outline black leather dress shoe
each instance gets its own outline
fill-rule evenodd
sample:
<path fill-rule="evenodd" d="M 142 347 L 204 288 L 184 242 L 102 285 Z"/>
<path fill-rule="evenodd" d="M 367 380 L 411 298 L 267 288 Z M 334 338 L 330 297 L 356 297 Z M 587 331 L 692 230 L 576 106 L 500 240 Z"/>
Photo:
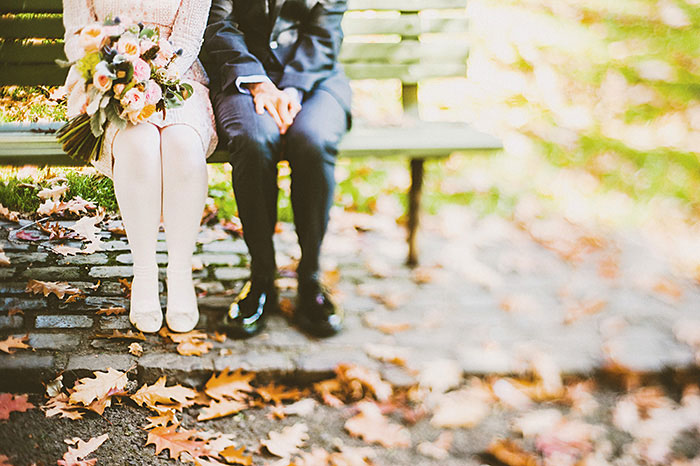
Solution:
<path fill-rule="evenodd" d="M 278 300 L 277 293 L 274 286 L 274 282 L 270 282 L 261 285 L 254 282 L 248 281 L 244 286 L 229 308 L 222 321 L 220 326 L 222 330 L 232 338 L 246 338 L 251 337 L 257 334 L 264 328 L 267 315 L 274 311 L 278 304 Z"/>
<path fill-rule="evenodd" d="M 316 337 L 329 337 L 336 334 L 342 330 L 343 314 L 342 309 L 335 305 L 327 291 L 317 282 L 314 282 L 303 286 L 300 285 L 296 309 L 294 315 L 294 323 L 304 331 Z"/>

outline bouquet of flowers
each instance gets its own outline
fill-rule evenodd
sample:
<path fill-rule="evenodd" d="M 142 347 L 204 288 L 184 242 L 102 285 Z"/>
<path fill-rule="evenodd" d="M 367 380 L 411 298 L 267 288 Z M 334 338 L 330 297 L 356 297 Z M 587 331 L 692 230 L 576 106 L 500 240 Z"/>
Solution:
<path fill-rule="evenodd" d="M 134 125 L 144 121 L 159 110 L 165 118 L 166 109 L 178 108 L 192 95 L 193 89 L 191 85 L 181 81 L 178 71 L 172 64 L 182 54 L 182 50 L 175 50 L 171 43 L 161 37 L 158 29 L 109 17 L 103 24 L 96 23 L 85 27 L 80 31 L 79 42 L 84 53 L 76 62 L 58 62 L 63 66 L 76 66 L 78 77 L 80 113 L 71 119 L 58 131 L 57 136 L 65 152 L 75 159 L 87 164 L 101 155 L 104 130 L 109 121 L 122 130 L 130 121 Z"/>

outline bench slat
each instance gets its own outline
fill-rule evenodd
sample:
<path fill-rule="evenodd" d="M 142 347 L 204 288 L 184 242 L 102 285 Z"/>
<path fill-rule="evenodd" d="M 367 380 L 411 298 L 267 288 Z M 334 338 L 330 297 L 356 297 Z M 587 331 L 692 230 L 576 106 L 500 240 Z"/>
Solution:
<path fill-rule="evenodd" d="M 404 15 L 393 18 L 370 18 L 359 16 L 347 15 L 343 21 L 343 30 L 346 36 L 359 35 L 392 35 L 417 36 L 427 33 L 462 33 L 468 30 L 469 23 L 467 17 L 441 18 L 421 18 L 417 15 Z"/>
<path fill-rule="evenodd" d="M 10 42 L 6 43 L 0 43 L 0 63 L 5 64 L 36 64 L 55 65 L 55 59 L 60 58 L 65 59 L 64 48 L 63 43 L 39 44 L 24 44 L 20 42 Z"/>
<path fill-rule="evenodd" d="M 452 63 L 462 64 L 466 62 L 469 50 L 468 44 L 461 42 L 452 42 L 447 44 L 439 42 L 424 43 L 412 40 L 405 40 L 398 43 L 359 43 L 345 42 L 341 49 L 340 60 L 344 64 L 357 63 L 376 63 L 388 65 L 399 64 L 426 63 L 439 63 L 443 64 Z"/>
<path fill-rule="evenodd" d="M 466 7 L 467 0 L 348 0 L 348 10 L 395 10 L 407 12 L 416 12 L 429 9 L 462 9 Z"/>
<path fill-rule="evenodd" d="M 0 6 L 0 14 L 15 13 L 62 13 L 62 0 L 3 0 Z"/>
<path fill-rule="evenodd" d="M 457 9 L 466 7 L 466 0 L 348 0 L 348 10 L 394 10 L 410 12 L 415 12 L 427 9 Z M 3 0 L 0 6 L 0 14 L 15 13 L 62 13 L 62 0 Z"/>
<path fill-rule="evenodd" d="M 49 64 L 43 65 L 39 64 L 25 65 L 8 64 L 0 63 L 0 86 L 8 85 L 27 86 L 43 85 L 46 86 L 59 86 L 63 84 L 67 75 L 68 70 L 61 68 L 55 64 Z"/>
<path fill-rule="evenodd" d="M 20 17 L 10 17 L 0 18 L 0 37 L 7 39 L 44 38 L 56 39 L 64 37 L 64 29 L 61 16 L 43 16 L 34 18 Z"/>
<path fill-rule="evenodd" d="M 471 126 L 461 123 L 429 122 L 420 122 L 413 126 L 389 127 L 369 127 L 356 125 L 340 144 L 340 157 L 377 157 L 400 156 L 412 158 L 435 157 L 443 157 L 455 152 L 471 150 L 497 150 L 502 147 L 500 141 L 489 135 L 474 130 Z M 42 123 L 40 124 L 8 124 L 0 125 L 0 165 L 22 165 L 29 164 L 44 165 L 75 165 L 74 161 L 64 154 L 51 133 L 30 132 L 42 129 L 55 130 L 61 123 Z M 212 155 L 208 161 L 215 163 L 228 161 L 226 151 L 219 150 Z"/>
<path fill-rule="evenodd" d="M 399 79 L 405 84 L 415 84 L 422 80 L 426 79 L 444 77 L 465 77 L 467 68 L 465 64 L 418 64 L 414 65 L 406 64 L 393 65 L 371 64 L 361 64 L 357 63 L 344 65 L 345 74 L 352 80 L 371 79 Z"/>

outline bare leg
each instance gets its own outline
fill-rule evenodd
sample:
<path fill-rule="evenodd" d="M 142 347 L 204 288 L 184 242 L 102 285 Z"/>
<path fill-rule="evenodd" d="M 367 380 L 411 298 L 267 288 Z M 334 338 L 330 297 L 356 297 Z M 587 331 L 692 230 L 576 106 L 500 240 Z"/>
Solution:
<path fill-rule="evenodd" d="M 184 125 L 172 125 L 161 130 L 161 143 L 163 183 L 163 212 L 168 253 L 167 281 L 168 289 L 166 320 L 171 330 L 178 332 L 188 332 L 196 326 L 199 316 L 196 297 L 192 280 L 192 258 L 206 200 L 208 179 L 205 156 L 199 135 L 191 127 Z"/>
<path fill-rule="evenodd" d="M 134 126 L 130 125 L 117 134 L 114 143 L 114 163 L 113 176 L 115 192 L 132 254 L 134 275 L 131 292 L 130 320 L 135 327 L 144 332 L 157 332 L 161 327 L 163 317 L 158 294 L 158 269 L 156 261 L 156 243 L 161 214 L 161 171 L 160 134 L 158 128 L 150 124 L 145 123 Z"/>

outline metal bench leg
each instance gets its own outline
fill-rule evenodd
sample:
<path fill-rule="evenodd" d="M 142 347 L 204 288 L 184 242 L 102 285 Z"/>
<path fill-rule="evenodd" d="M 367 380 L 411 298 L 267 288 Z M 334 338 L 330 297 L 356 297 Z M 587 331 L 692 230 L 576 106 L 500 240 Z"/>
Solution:
<path fill-rule="evenodd" d="M 424 166 L 425 159 L 411 159 L 410 163 L 411 167 L 411 185 L 409 193 L 408 230 L 408 250 L 407 265 L 412 266 L 417 266 L 418 261 L 417 233 L 419 225 L 420 204 L 423 184 Z"/>

